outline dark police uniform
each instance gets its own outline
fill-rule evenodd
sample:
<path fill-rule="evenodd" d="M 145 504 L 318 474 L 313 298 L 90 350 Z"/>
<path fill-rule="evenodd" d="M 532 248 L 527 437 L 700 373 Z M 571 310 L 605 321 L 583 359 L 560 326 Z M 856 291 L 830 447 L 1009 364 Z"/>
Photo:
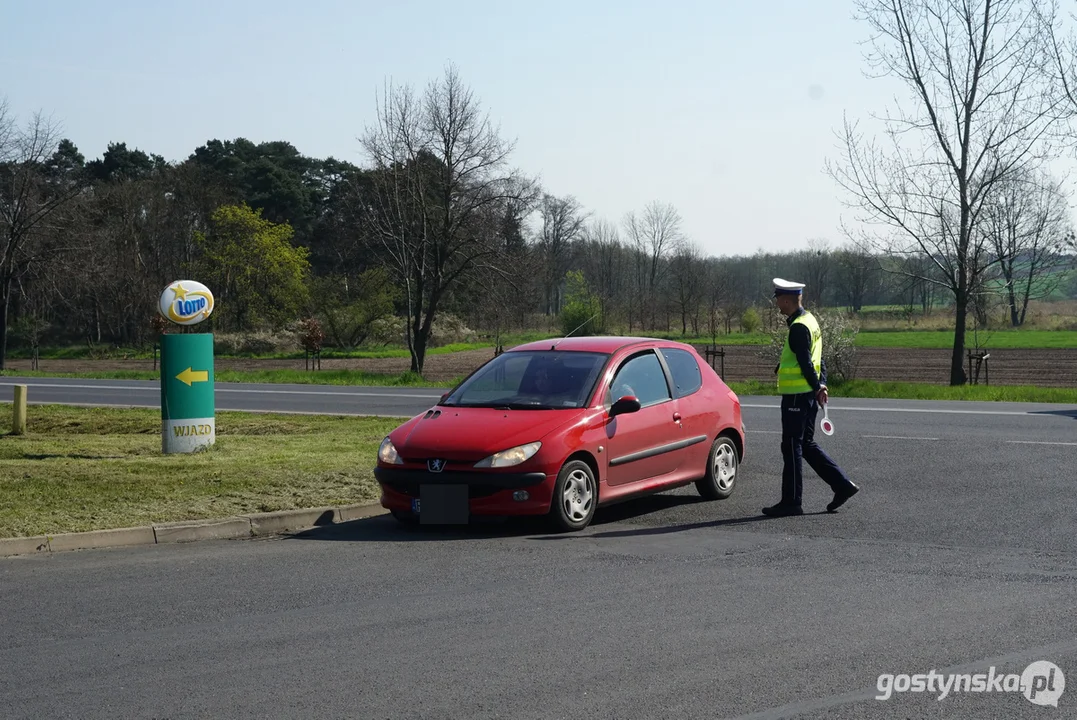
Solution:
<path fill-rule="evenodd" d="M 762 510 L 769 516 L 802 515 L 803 461 L 807 463 L 834 492 L 834 499 L 826 508 L 832 513 L 860 490 L 824 450 L 813 440 L 819 405 L 817 394 L 826 384 L 826 367 L 821 355 L 822 344 L 817 321 L 802 306 L 787 317 L 788 337 L 777 369 L 781 402 L 783 472 L 781 502 Z M 775 296 L 783 294 L 800 295 L 804 285 L 775 278 Z"/>

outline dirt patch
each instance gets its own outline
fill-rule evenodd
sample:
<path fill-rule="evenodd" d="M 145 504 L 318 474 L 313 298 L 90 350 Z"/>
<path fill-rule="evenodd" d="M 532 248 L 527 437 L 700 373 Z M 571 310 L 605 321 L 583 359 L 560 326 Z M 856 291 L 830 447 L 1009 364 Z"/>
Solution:
<path fill-rule="evenodd" d="M 990 385 L 1034 385 L 1044 387 L 1077 387 L 1077 349 L 1005 349 L 990 351 L 986 372 Z M 941 349 L 860 348 L 855 377 L 864 380 L 949 384 L 950 350 Z M 466 375 L 495 356 L 492 348 L 428 356 L 424 375 L 431 381 L 446 381 Z M 725 348 L 725 379 L 729 381 L 774 380 L 774 365 L 760 357 L 756 346 L 731 346 Z M 44 360 L 39 361 L 39 371 L 74 373 L 93 371 L 153 370 L 153 360 Z M 410 369 L 410 358 L 398 358 L 322 360 L 322 369 L 351 369 L 377 373 L 398 374 Z M 215 358 L 216 370 L 241 370 L 304 369 L 304 360 L 274 360 Z M 30 370 L 30 360 L 10 360 L 7 367 L 13 371 Z M 713 360 L 716 369 L 720 368 L 720 359 Z M 981 369 L 981 383 L 985 379 Z"/>
<path fill-rule="evenodd" d="M 987 381 L 996 385 L 1034 385 L 1044 387 L 1077 387 L 1077 349 L 1003 349 L 989 351 L 990 355 L 980 373 L 980 383 Z M 873 381 L 908 382 L 948 385 L 951 351 L 942 349 L 879 348 L 859 348 L 854 378 Z M 758 348 L 742 346 L 725 347 L 725 379 L 729 381 L 774 380 L 774 365 L 758 356 Z M 720 358 L 712 361 L 716 369 L 720 369 Z M 967 373 L 969 369 L 966 355 L 964 367 Z"/>

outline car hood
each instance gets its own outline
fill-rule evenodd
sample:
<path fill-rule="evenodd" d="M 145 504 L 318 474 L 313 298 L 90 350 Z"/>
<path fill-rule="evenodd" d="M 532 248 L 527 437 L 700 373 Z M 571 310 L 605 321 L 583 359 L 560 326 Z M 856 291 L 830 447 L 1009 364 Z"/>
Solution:
<path fill-rule="evenodd" d="M 585 411 L 581 409 L 531 410 L 509 410 L 489 408 L 465 408 L 438 406 L 400 427 L 390 438 L 403 459 L 420 461 L 433 457 L 465 462 L 475 462 L 497 452 L 539 440 L 561 427 L 578 420 Z"/>

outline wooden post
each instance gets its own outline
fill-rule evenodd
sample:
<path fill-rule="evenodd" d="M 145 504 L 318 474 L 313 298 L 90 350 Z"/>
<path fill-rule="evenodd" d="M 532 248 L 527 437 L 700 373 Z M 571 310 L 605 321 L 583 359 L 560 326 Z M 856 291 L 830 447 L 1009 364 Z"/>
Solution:
<path fill-rule="evenodd" d="M 26 433 L 27 419 L 27 385 L 14 385 L 14 392 L 12 435 L 22 435 Z"/>

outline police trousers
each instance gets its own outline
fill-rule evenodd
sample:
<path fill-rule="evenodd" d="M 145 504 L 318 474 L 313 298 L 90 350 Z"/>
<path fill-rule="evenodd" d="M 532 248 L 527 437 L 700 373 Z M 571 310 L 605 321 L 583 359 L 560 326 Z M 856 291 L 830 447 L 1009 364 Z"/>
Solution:
<path fill-rule="evenodd" d="M 814 440 L 819 405 L 814 392 L 783 395 L 781 402 L 783 472 L 781 501 L 783 505 L 802 506 L 803 466 L 805 461 L 833 491 L 838 492 L 851 486 L 852 482 L 837 464 Z"/>

